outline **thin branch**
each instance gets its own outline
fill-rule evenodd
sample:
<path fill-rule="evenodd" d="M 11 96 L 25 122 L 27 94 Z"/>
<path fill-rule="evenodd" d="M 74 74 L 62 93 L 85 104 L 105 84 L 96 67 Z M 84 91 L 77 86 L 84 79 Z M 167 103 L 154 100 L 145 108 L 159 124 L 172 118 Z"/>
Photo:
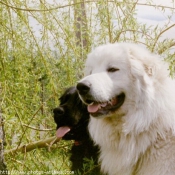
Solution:
<path fill-rule="evenodd" d="M 162 8 L 170 9 L 174 10 L 175 8 L 173 7 L 160 5 L 151 4 L 141 3 L 137 3 L 137 5 L 144 6 L 148 6 Z"/>
<path fill-rule="evenodd" d="M 175 8 L 175 7 L 166 6 L 162 5 L 151 4 L 143 3 L 139 3 L 138 0 L 137 0 L 137 4 L 135 5 L 144 6 L 148 6 L 160 8 L 164 8 L 174 10 Z M 128 4 L 132 4 L 136 2 L 127 2 Z M 117 1 L 112 0 L 110 1 L 107 2 L 115 2 Z M 119 4 L 124 3 L 122 2 L 117 2 L 118 5 Z M 95 2 L 96 2 L 96 1 L 95 0 Z"/>
<path fill-rule="evenodd" d="M 168 27 L 164 30 L 159 33 L 155 40 L 151 50 L 154 51 L 154 49 L 156 45 L 158 40 L 159 40 L 160 36 L 162 36 L 163 32 L 164 33 L 175 26 L 175 24 L 172 24 L 172 25 Z"/>
<path fill-rule="evenodd" d="M 147 36 L 147 38 L 152 39 L 153 39 L 150 35 L 146 34 L 146 32 L 141 31 L 133 29 L 125 29 L 127 30 L 122 30 L 119 32 L 118 32 L 117 36 L 113 39 L 112 43 L 116 43 L 114 42 L 118 41 L 119 37 L 122 33 L 130 32 L 134 32 L 132 33 L 136 32 L 141 34 L 145 36 Z"/>
<path fill-rule="evenodd" d="M 113 38 L 111 30 L 112 30 L 111 27 L 112 27 L 111 23 L 111 19 L 109 9 L 109 4 L 108 0 L 107 0 L 107 4 L 106 8 L 107 12 L 107 18 L 108 28 L 109 42 L 111 43 L 112 42 L 112 38 Z"/>
<path fill-rule="evenodd" d="M 0 0 L 0 4 L 2 4 L 10 8 L 23 11 L 28 11 L 32 12 L 30 11 L 40 12 L 49 11 L 56 10 L 62 8 L 68 7 L 80 4 L 84 1 L 79 2 L 66 5 L 54 7 L 55 8 L 43 9 L 42 10 L 36 9 L 32 9 L 28 8 L 24 9 L 25 8 L 19 8 L 8 4 L 1 1 Z M 85 1 L 85 3 L 90 3 L 95 1 Z"/>
<path fill-rule="evenodd" d="M 12 154 L 12 155 L 17 152 L 23 152 L 21 153 L 32 151 L 33 149 L 40 148 L 48 147 L 49 148 L 54 144 L 60 141 L 60 138 L 57 138 L 54 136 L 43 140 L 41 140 L 27 144 L 22 145 L 17 147 L 18 148 L 14 148 L 10 150 L 5 151 L 5 154 Z"/>
<path fill-rule="evenodd" d="M 82 2 L 87 3 L 99 2 L 96 0 L 92 1 L 82 1 L 75 3 L 65 5 L 61 6 L 58 6 L 53 8 L 38 10 L 40 9 L 32 9 L 28 8 L 24 9 L 25 8 L 19 8 L 8 4 L 3 2 L 4 1 L 0 1 L 0 4 L 2 4 L 10 8 L 23 11 L 31 11 L 40 12 L 49 11 L 56 10 L 62 8 L 68 7 L 80 4 L 81 4 Z M 143 3 L 137 3 L 137 5 L 144 6 L 148 6 L 157 7 L 170 9 L 174 10 L 175 8 L 173 7 L 166 6 L 160 5 L 151 4 Z M 116 2 L 114 1 L 107 1 L 110 2 Z M 117 2 L 118 4 L 121 2 Z M 129 4 L 131 4 L 130 2 Z"/>
<path fill-rule="evenodd" d="M 175 46 L 175 42 L 172 42 L 171 44 L 167 46 L 167 45 L 163 47 L 163 48 L 158 50 L 158 54 L 162 54 L 164 52 L 168 49 L 170 49 L 170 48 Z"/>
<path fill-rule="evenodd" d="M 52 131 L 56 129 L 42 129 L 36 128 L 32 126 L 25 124 L 22 123 L 22 125 L 31 129 L 39 131 Z"/>
<path fill-rule="evenodd" d="M 35 117 L 40 110 L 42 106 L 39 107 L 39 108 L 33 115 L 29 121 L 28 124 L 30 124 L 30 123 Z M 18 149 L 19 148 L 22 141 L 23 137 L 24 136 L 26 131 L 27 131 L 27 127 L 22 134 L 20 139 L 19 144 L 16 149 Z"/>

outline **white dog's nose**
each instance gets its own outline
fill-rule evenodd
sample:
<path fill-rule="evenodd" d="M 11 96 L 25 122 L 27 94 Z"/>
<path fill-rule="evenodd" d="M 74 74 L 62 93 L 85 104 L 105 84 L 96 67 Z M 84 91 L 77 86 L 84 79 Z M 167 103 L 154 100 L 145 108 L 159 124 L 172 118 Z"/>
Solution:
<path fill-rule="evenodd" d="M 82 95 L 86 95 L 90 90 L 91 84 L 87 81 L 82 81 L 84 82 L 79 82 L 76 87 L 78 91 L 79 94 Z"/>

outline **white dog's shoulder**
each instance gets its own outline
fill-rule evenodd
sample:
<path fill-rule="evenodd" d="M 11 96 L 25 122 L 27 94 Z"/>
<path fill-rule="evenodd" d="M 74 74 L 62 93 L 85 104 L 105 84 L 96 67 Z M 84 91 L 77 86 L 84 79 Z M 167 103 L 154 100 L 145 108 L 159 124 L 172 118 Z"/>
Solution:
<path fill-rule="evenodd" d="M 175 171 L 175 138 L 171 133 L 167 133 L 167 137 L 163 139 L 162 138 L 156 139 L 156 140 L 155 144 L 151 145 L 143 155 L 144 156 L 141 156 L 136 167 L 134 174 L 139 175 L 151 175 L 149 174 L 158 175 L 173 175 Z"/>

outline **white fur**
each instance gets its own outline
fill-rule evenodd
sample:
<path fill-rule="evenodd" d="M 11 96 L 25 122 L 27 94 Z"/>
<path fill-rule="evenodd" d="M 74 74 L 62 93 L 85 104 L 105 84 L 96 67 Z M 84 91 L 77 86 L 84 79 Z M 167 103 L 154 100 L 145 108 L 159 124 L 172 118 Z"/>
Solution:
<path fill-rule="evenodd" d="M 101 168 L 102 172 L 112 175 L 175 175 L 175 82 L 167 75 L 169 74 L 167 65 L 159 57 L 152 54 L 146 50 L 134 44 L 122 43 L 120 44 L 110 44 L 99 46 L 89 54 L 86 63 L 85 71 L 86 75 L 80 82 L 87 81 L 92 85 L 90 91 L 90 92 L 96 101 L 104 102 L 121 93 L 124 92 L 126 96 L 124 104 L 115 113 L 105 116 L 95 118 L 91 117 L 89 125 L 89 131 L 95 143 L 99 145 L 101 151 L 99 160 L 101 163 Z M 120 71 L 112 72 L 107 72 L 108 67 L 117 67 Z"/>

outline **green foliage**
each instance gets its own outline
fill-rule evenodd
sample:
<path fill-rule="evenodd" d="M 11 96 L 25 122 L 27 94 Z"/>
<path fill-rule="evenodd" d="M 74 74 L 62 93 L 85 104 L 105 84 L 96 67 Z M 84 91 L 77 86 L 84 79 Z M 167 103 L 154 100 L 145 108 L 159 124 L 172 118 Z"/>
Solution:
<path fill-rule="evenodd" d="M 37 175 L 38 174 L 44 172 L 46 173 L 55 171 L 59 172 L 62 171 L 69 170 L 71 165 L 68 159 L 69 159 L 69 152 L 71 144 L 72 143 L 62 142 L 57 145 L 54 145 L 50 151 L 47 151 L 49 150 L 44 148 L 40 149 L 36 149 L 30 152 L 23 154 L 25 153 L 19 153 L 13 156 L 9 155 L 6 156 L 7 163 L 8 165 L 8 169 L 9 169 L 11 173 L 16 172 L 16 175 L 19 175 L 19 172 L 26 172 L 23 174 L 26 174 L 30 172 L 31 171 L 38 171 Z"/>
<path fill-rule="evenodd" d="M 86 17 L 81 10 L 80 1 L 59 1 L 53 0 L 54 3 L 50 3 L 49 0 L 38 1 L 26 0 L 4 0 L 0 2 L 0 62 L 0 83 L 1 92 L 0 105 L 5 119 L 6 149 L 9 150 L 22 144 L 26 144 L 55 135 L 55 126 L 52 115 L 52 109 L 59 104 L 58 97 L 64 88 L 76 84 L 77 80 L 83 76 L 82 70 L 87 53 L 95 46 L 109 42 L 134 42 L 143 44 L 151 51 L 162 55 L 170 64 L 171 75 L 173 75 L 175 67 L 173 50 L 175 43 L 174 39 L 166 38 L 162 40 L 163 35 L 170 30 L 174 29 L 175 26 L 171 19 L 175 9 L 162 6 L 156 6 L 150 2 L 142 4 L 137 1 L 126 0 L 122 1 L 89 1 L 85 2 Z M 17 153 L 12 156 L 10 154 L 5 156 L 7 164 L 9 170 L 26 171 L 33 170 L 48 171 L 55 170 L 59 171 L 64 170 L 69 170 L 71 164 L 68 160 L 71 143 L 63 141 L 52 147 L 50 152 L 47 148 L 32 150 L 34 151 L 23 153 Z M 140 5 L 145 6 L 151 6 L 161 11 L 169 10 L 169 14 L 167 20 L 163 26 L 153 26 L 138 22 L 136 7 Z M 84 166 L 85 171 L 90 174 L 90 169 L 93 169 L 93 162 L 89 159 Z M 39 130 L 33 130 L 30 126 L 37 128 Z M 49 128 L 54 130 L 49 131 L 43 131 Z M 80 16 L 81 20 L 77 21 Z M 83 40 L 86 43 L 82 44 Z"/>

